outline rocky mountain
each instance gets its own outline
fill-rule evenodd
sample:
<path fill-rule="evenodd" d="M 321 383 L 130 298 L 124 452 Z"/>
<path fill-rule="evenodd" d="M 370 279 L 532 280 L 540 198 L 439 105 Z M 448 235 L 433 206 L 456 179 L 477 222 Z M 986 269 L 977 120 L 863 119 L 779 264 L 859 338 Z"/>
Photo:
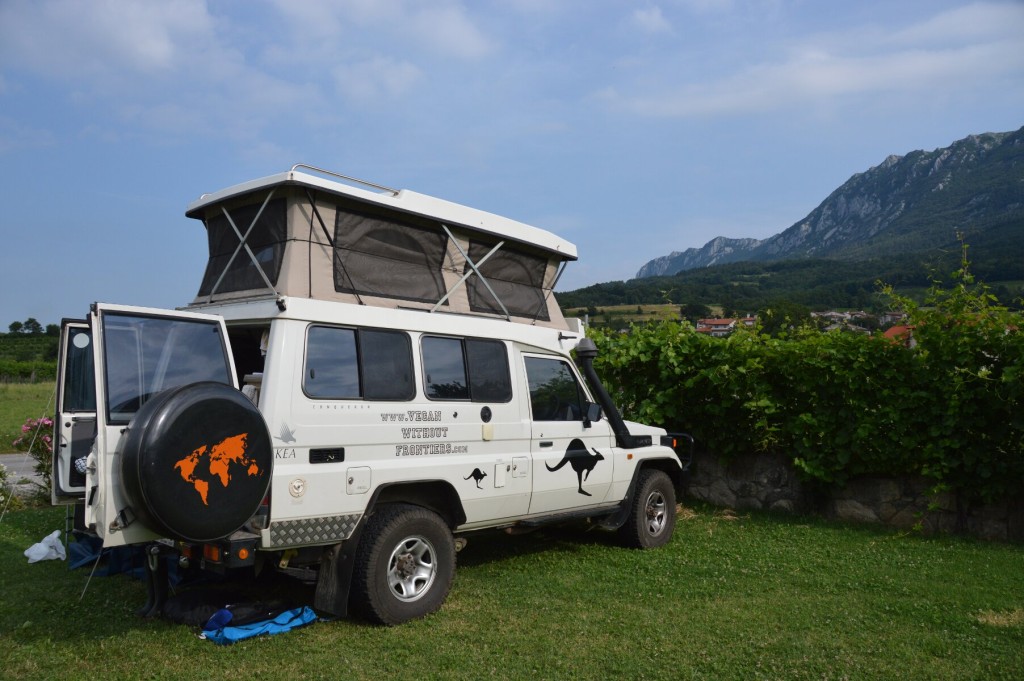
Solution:
<path fill-rule="evenodd" d="M 882 163 L 849 179 L 802 220 L 766 240 L 717 238 L 698 249 L 692 248 L 652 260 L 641 268 L 636 278 L 669 275 L 685 270 L 732 262 L 819 258 L 855 260 L 906 253 L 924 252 L 955 245 L 958 231 L 964 233 L 969 244 L 975 235 L 992 231 L 1011 239 L 1024 239 L 1024 127 L 1013 132 L 972 135 L 941 149 L 889 156 Z"/>
<path fill-rule="evenodd" d="M 725 237 L 716 237 L 699 249 L 692 248 L 653 259 L 643 266 L 635 277 L 642 278 L 672 274 L 685 270 L 748 259 L 751 252 L 763 242 L 753 238 L 733 239 Z"/>

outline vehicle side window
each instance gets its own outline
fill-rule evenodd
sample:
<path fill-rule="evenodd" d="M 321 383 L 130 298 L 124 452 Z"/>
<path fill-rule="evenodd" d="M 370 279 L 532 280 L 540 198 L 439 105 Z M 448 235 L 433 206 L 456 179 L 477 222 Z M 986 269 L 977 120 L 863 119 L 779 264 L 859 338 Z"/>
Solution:
<path fill-rule="evenodd" d="M 96 412 L 94 364 L 91 331 L 87 329 L 69 329 L 69 336 L 66 351 L 61 410 L 67 412 Z"/>
<path fill-rule="evenodd" d="M 424 366 L 426 396 L 431 399 L 468 399 L 470 395 L 466 374 L 465 358 L 463 354 L 462 339 L 452 338 L 424 337 L 421 342 Z"/>
<path fill-rule="evenodd" d="M 313 326 L 308 330 L 302 388 L 309 397 L 330 399 L 411 400 L 416 394 L 410 341 L 407 334 L 394 331 Z"/>
<path fill-rule="evenodd" d="M 531 357 L 525 358 L 529 386 L 532 415 L 534 421 L 582 421 L 584 413 L 583 405 L 584 401 L 582 391 L 568 363 L 562 360 Z"/>
<path fill-rule="evenodd" d="M 509 402 L 512 397 L 512 389 L 507 352 L 504 344 L 498 341 L 474 339 L 466 339 L 465 346 L 470 378 L 470 388 L 473 401 L 480 402 Z"/>
<path fill-rule="evenodd" d="M 303 377 L 303 387 L 306 394 L 312 397 L 343 399 L 355 399 L 361 397 L 356 344 L 356 331 L 352 329 L 312 326 L 308 331 L 307 337 L 305 365 Z"/>
<path fill-rule="evenodd" d="M 475 402 L 509 402 L 512 396 L 511 379 L 505 345 L 499 341 L 426 336 L 421 341 L 425 378 L 425 391 L 428 398 L 441 400 L 452 399 L 469 399 Z"/>
<path fill-rule="evenodd" d="M 363 386 L 363 398 L 374 400 L 411 400 L 415 395 L 415 383 L 411 344 L 409 337 L 406 333 L 392 331 L 360 329 L 358 333 L 360 357 L 360 364 Z"/>

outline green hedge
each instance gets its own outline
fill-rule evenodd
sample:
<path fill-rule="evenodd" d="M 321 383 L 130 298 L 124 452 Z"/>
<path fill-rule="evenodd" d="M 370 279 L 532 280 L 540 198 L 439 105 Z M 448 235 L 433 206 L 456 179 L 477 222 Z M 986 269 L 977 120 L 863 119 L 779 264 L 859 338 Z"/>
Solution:
<path fill-rule="evenodd" d="M 936 488 L 956 490 L 965 501 L 996 501 L 1024 495 L 1024 318 L 990 305 L 986 292 L 974 292 L 967 281 L 948 291 L 933 289 L 929 308 L 917 308 L 904 299 L 896 299 L 910 310 L 917 346 L 911 349 L 882 337 L 800 330 L 782 339 L 752 331 L 740 331 L 723 340 L 697 333 L 685 322 L 632 327 L 630 334 L 592 331 L 600 352 L 596 366 L 627 416 L 690 433 L 709 450 L 726 457 L 743 452 L 773 451 L 792 457 L 793 464 L 807 479 L 838 486 L 856 475 L 923 475 L 935 480 Z"/>
<path fill-rule="evenodd" d="M 55 380 L 56 374 L 56 362 L 36 361 L 0 360 L 0 381 L 8 382 L 49 381 Z"/>

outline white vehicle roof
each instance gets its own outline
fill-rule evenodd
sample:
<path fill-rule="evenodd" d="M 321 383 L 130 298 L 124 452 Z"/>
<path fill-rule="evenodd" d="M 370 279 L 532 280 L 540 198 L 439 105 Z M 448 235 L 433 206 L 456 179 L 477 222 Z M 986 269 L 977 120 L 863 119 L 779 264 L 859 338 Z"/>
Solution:
<path fill-rule="evenodd" d="M 232 198 L 274 186 L 294 185 L 313 188 L 398 210 L 407 213 L 431 218 L 532 246 L 558 255 L 561 260 L 575 261 L 578 257 L 576 245 L 546 230 L 494 214 L 406 189 L 397 190 L 301 164 L 297 164 L 288 171 L 241 183 L 203 196 L 189 204 L 186 210 L 186 216 L 201 219 L 204 208 Z M 296 170 L 303 168 L 337 177 L 332 180 Z M 355 187 L 345 182 L 362 184 L 377 191 Z"/>

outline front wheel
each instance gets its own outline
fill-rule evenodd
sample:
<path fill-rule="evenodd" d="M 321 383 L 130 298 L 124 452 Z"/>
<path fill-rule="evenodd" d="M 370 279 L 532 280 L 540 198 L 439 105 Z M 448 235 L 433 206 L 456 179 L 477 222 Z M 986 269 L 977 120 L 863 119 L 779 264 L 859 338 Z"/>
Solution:
<path fill-rule="evenodd" d="M 407 505 L 381 507 L 369 520 L 358 548 L 354 567 L 352 596 L 355 609 L 368 619 L 381 624 L 394 625 L 422 617 L 439 609 L 449 592 L 455 569 L 454 540 L 448 527 L 436 513 L 420 507 Z"/>
<path fill-rule="evenodd" d="M 632 548 L 652 548 L 664 545 L 670 541 L 676 520 L 676 510 L 675 489 L 669 476 L 661 470 L 649 469 L 641 472 L 637 484 L 636 493 L 631 501 L 631 509 L 627 520 L 619 530 L 619 537 L 623 544 Z"/>

